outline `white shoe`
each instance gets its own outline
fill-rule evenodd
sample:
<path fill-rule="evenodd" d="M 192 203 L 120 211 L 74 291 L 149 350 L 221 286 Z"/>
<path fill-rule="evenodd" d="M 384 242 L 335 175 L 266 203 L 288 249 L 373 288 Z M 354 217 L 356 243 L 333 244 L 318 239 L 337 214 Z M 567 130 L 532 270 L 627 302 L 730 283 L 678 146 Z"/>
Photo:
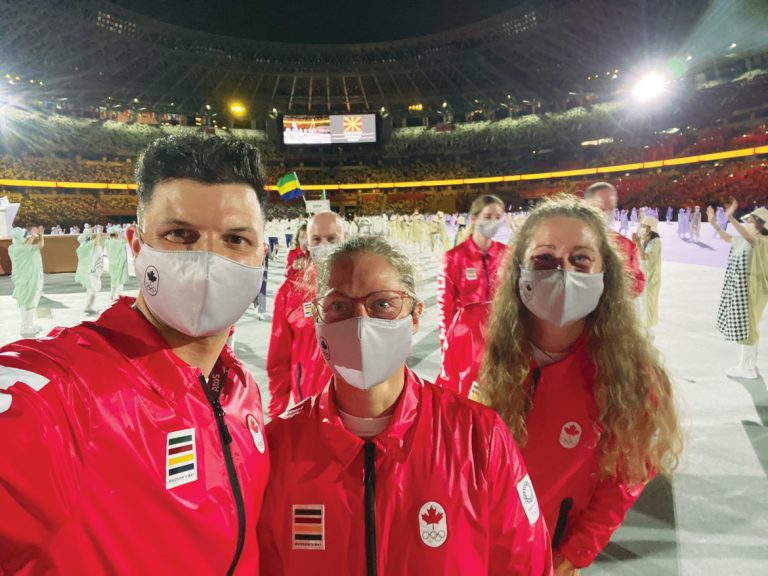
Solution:
<path fill-rule="evenodd" d="M 259 313 L 257 317 L 258 317 L 258 320 L 263 321 L 267 318 L 266 317 L 265 314 L 261 313 Z"/>
<path fill-rule="evenodd" d="M 749 368 L 740 366 L 736 366 L 726 370 L 726 374 L 728 377 L 742 379 L 755 379 L 760 378 L 755 368 Z"/>
<path fill-rule="evenodd" d="M 739 344 L 740 359 L 738 365 L 725 371 L 726 375 L 733 378 L 748 379 L 755 379 L 759 378 L 756 367 L 757 361 L 757 345 L 743 344 Z"/>
<path fill-rule="evenodd" d="M 23 337 L 32 337 L 34 336 L 43 330 L 41 326 L 34 325 L 22 327 L 19 334 Z"/>

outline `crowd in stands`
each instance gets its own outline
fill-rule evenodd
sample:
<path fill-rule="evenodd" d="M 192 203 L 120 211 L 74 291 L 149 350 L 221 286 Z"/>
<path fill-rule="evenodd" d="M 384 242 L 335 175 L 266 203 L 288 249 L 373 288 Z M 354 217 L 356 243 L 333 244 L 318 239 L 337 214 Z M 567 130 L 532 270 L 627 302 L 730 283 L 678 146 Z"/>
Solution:
<path fill-rule="evenodd" d="M 539 160 L 553 169 L 563 163 L 577 163 L 638 161 L 636 150 L 669 144 L 668 129 L 676 127 L 675 148 L 679 150 L 706 139 L 700 132 L 725 125 L 738 127 L 738 134 L 726 134 L 717 144 L 730 145 L 734 137 L 748 132 L 768 115 L 768 72 L 754 70 L 744 76 L 700 89 L 689 87 L 652 114 L 641 115 L 636 104 L 625 101 L 573 108 L 564 112 L 530 114 L 522 117 L 426 127 L 395 128 L 390 139 L 379 148 L 367 148 L 367 157 L 355 159 L 362 149 L 351 152 L 341 168 L 332 168 L 320 161 L 316 165 L 324 168 L 322 177 L 325 182 L 347 182 L 367 175 L 365 167 L 356 176 L 346 175 L 361 159 L 366 167 L 381 159 L 388 174 L 373 171 L 370 180 L 391 181 L 397 179 L 399 159 L 410 163 L 415 158 L 432 165 L 438 157 L 448 165 L 455 159 L 469 166 L 461 169 L 475 175 L 485 167 L 483 160 L 495 158 L 508 161 L 505 170 L 527 169 L 519 163 L 534 164 Z M 3 136 L 0 140 L 0 155 L 9 154 L 15 158 L 34 156 L 80 157 L 89 160 L 100 160 L 104 158 L 133 159 L 150 142 L 159 136 L 198 130 L 194 127 L 149 125 L 63 116 L 7 106 L 2 111 Z M 269 142 L 265 130 L 217 130 L 258 145 L 275 172 L 307 169 L 307 181 L 314 178 L 300 156 L 307 150 L 281 148 Z M 131 178 L 131 169 L 122 172 L 105 174 L 103 180 Z M 601 146 L 582 146 L 583 141 L 603 140 Z"/>
<path fill-rule="evenodd" d="M 678 167 L 652 172 L 638 172 L 609 179 L 617 186 L 620 207 L 645 206 L 671 206 L 675 208 L 697 205 L 724 205 L 733 196 L 743 205 L 764 204 L 768 199 L 768 168 L 765 160 L 752 159 Z M 437 205 L 443 195 L 450 197 L 447 205 L 454 205 L 456 210 L 464 213 L 478 193 L 492 192 L 500 196 L 511 210 L 524 209 L 538 198 L 561 191 L 580 193 L 594 178 L 507 183 L 474 188 L 459 187 L 451 191 L 436 189 L 406 192 L 398 190 L 367 191 L 363 193 L 329 191 L 329 200 L 357 203 L 357 214 L 410 214 L 416 210 L 427 212 Z M 22 201 L 17 220 L 21 226 L 41 225 L 50 226 L 55 222 L 67 227 L 104 216 L 130 217 L 136 210 L 136 198 L 134 193 L 117 192 L 64 190 L 57 192 L 28 190 L 21 193 L 0 189 L 0 196 L 7 195 L 12 202 Z M 269 216 L 280 219 L 295 219 L 305 214 L 304 201 L 300 198 L 284 204 L 273 191 L 270 195 L 267 211 Z"/>
<path fill-rule="evenodd" d="M 717 151 L 768 145 L 768 125 L 762 124 L 748 129 L 739 125 L 670 135 L 658 139 L 656 145 L 638 149 L 622 143 L 609 143 L 601 146 L 579 147 L 578 154 L 558 163 L 549 154 L 532 155 L 526 165 L 492 151 L 482 156 L 463 158 L 436 158 L 432 160 L 380 159 L 370 165 L 360 162 L 354 165 L 331 167 L 294 167 L 303 184 L 335 184 L 452 179 L 511 174 L 529 171 L 549 171 L 582 167 L 617 164 L 682 156 L 706 154 Z M 134 165 L 131 159 L 108 161 L 33 156 L 15 157 L 7 155 L 0 157 L 0 178 L 15 179 L 114 183 L 133 183 Z M 274 182 L 289 169 L 283 166 L 269 166 L 269 181 Z"/>
<path fill-rule="evenodd" d="M 84 160 L 72 158 L 64 159 L 48 156 L 42 157 L 28 156 L 17 158 L 6 155 L 0 158 L 0 179 L 38 180 L 72 182 L 127 183 L 132 182 L 134 166 L 131 160 L 119 161 L 106 161 Z"/>
<path fill-rule="evenodd" d="M 295 170 L 303 184 L 337 184 L 455 179 L 560 170 L 655 160 L 767 145 L 768 74 L 755 71 L 733 82 L 715 84 L 695 92 L 690 102 L 671 103 L 668 110 L 658 118 L 631 125 L 634 109 L 623 103 L 604 104 L 553 114 L 541 114 L 463 124 L 395 129 L 389 142 L 346 157 L 304 162 L 297 151 L 282 150 L 269 142 L 263 130 L 231 130 L 222 132 L 258 145 L 263 150 L 271 184 L 288 171 Z M 198 130 L 192 127 L 147 125 L 67 117 L 6 107 L 0 115 L 0 179 L 89 182 L 132 184 L 135 156 L 159 135 Z M 658 172 L 633 172 L 610 179 L 618 186 L 620 202 L 629 205 L 662 205 L 721 204 L 732 195 L 744 203 L 763 202 L 768 194 L 768 175 L 763 161 L 749 160 L 666 168 Z M 51 190 L 8 188 L 11 192 L 21 190 L 22 208 L 17 219 L 24 225 L 60 223 L 66 226 L 96 219 L 94 215 L 127 215 L 136 207 L 133 193 L 98 190 L 71 190 L 55 194 Z M 449 192 L 458 210 L 464 210 L 478 192 L 489 191 L 503 195 L 509 206 L 525 207 L 529 200 L 563 189 L 577 191 L 581 183 L 572 179 L 515 183 L 469 190 L 463 186 Z M 444 189 L 421 189 L 421 196 L 407 197 L 387 191 L 348 191 L 360 214 L 407 213 L 435 206 L 434 197 Z M 296 218 L 305 211 L 302 200 L 284 204 L 274 198 L 269 211 L 275 218 Z M 344 193 L 329 190 L 329 198 L 338 200 Z"/>

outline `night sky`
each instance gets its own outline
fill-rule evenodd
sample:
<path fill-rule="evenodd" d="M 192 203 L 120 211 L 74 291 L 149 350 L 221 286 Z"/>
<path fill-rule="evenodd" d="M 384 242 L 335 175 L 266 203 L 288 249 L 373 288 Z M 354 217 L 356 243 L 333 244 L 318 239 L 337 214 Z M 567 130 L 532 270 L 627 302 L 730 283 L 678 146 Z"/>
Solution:
<path fill-rule="evenodd" d="M 352 43 L 394 40 L 445 31 L 495 15 L 518 4 L 521 0 L 334 0 L 279 0 L 269 2 L 262 0 L 115 0 L 115 3 L 144 15 L 187 28 L 223 35 L 262 40 L 302 43 Z"/>

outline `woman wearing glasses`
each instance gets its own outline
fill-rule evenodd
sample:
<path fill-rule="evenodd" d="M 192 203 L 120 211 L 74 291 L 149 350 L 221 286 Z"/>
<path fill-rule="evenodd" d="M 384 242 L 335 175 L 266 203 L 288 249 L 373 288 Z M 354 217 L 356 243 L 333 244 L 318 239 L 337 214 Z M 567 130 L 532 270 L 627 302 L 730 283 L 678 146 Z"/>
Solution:
<path fill-rule="evenodd" d="M 414 293 L 414 269 L 405 256 L 380 237 L 362 236 L 345 242 L 327 258 L 319 275 L 315 306 L 317 339 L 334 377 L 322 393 L 297 405 L 267 426 L 272 472 L 259 526 L 263 574 L 276 575 L 332 574 L 336 575 L 415 574 L 551 574 L 551 563 L 547 532 L 526 469 L 504 423 L 490 410 L 423 381 L 405 365 L 424 306 Z"/>
<path fill-rule="evenodd" d="M 644 335 L 633 311 L 622 260 L 613 247 L 603 215 L 587 203 L 569 195 L 543 202 L 531 213 L 521 229 L 493 305 L 480 381 L 480 398 L 498 411 L 521 448 L 553 539 L 555 575 L 569 575 L 590 564 L 610 538 L 655 472 L 669 474 L 675 467 L 681 444 L 670 379 Z"/>

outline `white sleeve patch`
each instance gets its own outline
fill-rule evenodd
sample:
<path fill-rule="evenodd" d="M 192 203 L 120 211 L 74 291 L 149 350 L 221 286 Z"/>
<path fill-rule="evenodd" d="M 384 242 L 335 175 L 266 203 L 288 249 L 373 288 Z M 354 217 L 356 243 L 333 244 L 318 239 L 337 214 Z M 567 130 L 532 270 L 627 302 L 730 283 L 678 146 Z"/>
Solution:
<path fill-rule="evenodd" d="M 517 489 L 522 505 L 530 524 L 532 525 L 536 523 L 540 516 L 540 511 L 536 495 L 528 474 L 526 474 L 524 478 L 517 484 Z"/>
<path fill-rule="evenodd" d="M 49 379 L 38 374 L 21 369 L 10 367 L 0 366 L 0 390 L 7 390 L 12 386 L 18 383 L 22 383 L 39 392 L 49 381 Z M 10 408 L 12 397 L 7 394 L 0 394 L 0 414 L 6 411 Z"/>

